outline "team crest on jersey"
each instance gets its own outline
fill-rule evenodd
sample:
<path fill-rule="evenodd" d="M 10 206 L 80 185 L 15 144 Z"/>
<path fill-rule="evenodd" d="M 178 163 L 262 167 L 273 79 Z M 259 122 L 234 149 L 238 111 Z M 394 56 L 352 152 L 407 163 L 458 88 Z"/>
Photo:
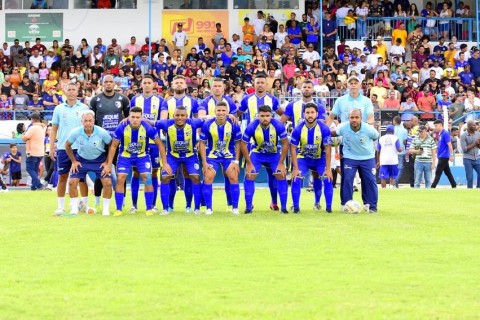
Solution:
<path fill-rule="evenodd" d="M 229 138 L 231 134 L 230 132 L 226 132 L 225 135 L 228 139 Z"/>
<path fill-rule="evenodd" d="M 145 136 L 141 135 L 140 134 L 138 138 L 139 140 L 140 141 L 145 141 Z"/>
<path fill-rule="evenodd" d="M 315 135 L 315 138 L 314 136 L 315 141 L 320 141 L 320 136 L 319 135 Z"/>
<path fill-rule="evenodd" d="M 361 137 L 360 140 L 360 142 L 362 145 L 365 144 L 367 139 L 365 137 Z"/>
<path fill-rule="evenodd" d="M 199 169 L 199 165 L 200 164 L 196 163 L 195 162 L 194 167 L 197 171 Z"/>
<path fill-rule="evenodd" d="M 189 137 L 190 136 L 190 132 L 187 131 L 185 134 L 186 137 Z"/>
<path fill-rule="evenodd" d="M 93 142 L 93 144 L 96 148 L 98 146 L 98 142 L 94 141 L 96 142 Z"/>
<path fill-rule="evenodd" d="M 122 105 L 120 101 L 116 101 L 115 104 L 116 108 L 120 109 L 122 106 Z"/>
<path fill-rule="evenodd" d="M 98 108 L 102 108 L 102 105 L 101 102 L 98 106 Z M 97 99 L 97 101 L 98 101 L 98 100 Z"/>
<path fill-rule="evenodd" d="M 145 167 L 146 169 L 150 169 L 151 165 L 148 161 L 146 164 L 145 162 Z"/>

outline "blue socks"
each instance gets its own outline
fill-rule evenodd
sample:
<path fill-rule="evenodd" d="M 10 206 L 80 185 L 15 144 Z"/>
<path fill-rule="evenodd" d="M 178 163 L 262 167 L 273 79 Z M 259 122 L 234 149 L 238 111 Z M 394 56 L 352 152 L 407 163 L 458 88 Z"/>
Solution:
<path fill-rule="evenodd" d="M 177 189 L 177 187 L 175 179 L 171 179 L 169 183 L 169 208 L 173 209 L 174 207 L 174 201 Z"/>
<path fill-rule="evenodd" d="M 333 196 L 334 190 L 332 181 L 331 181 L 327 178 L 323 180 L 324 186 L 324 192 L 326 204 L 326 208 L 327 210 L 331 210 L 333 200 Z"/>
<path fill-rule="evenodd" d="M 158 192 L 158 177 L 156 176 L 152 176 L 153 195 L 152 204 L 153 202 L 153 207 L 157 206 L 156 205 L 157 196 Z"/>
<path fill-rule="evenodd" d="M 169 208 L 170 189 L 170 183 L 161 183 L 160 191 L 162 206 L 163 206 L 163 210 L 168 210 Z"/>
<path fill-rule="evenodd" d="M 253 180 L 251 180 L 245 179 L 244 184 L 244 191 L 245 195 L 246 209 L 248 210 L 252 210 L 253 196 L 254 198 L 255 188 L 255 184 Z"/>
<path fill-rule="evenodd" d="M 288 182 L 285 180 L 277 180 L 278 190 L 278 191 L 280 198 L 281 206 L 281 210 L 287 210 L 288 190 Z"/>
<path fill-rule="evenodd" d="M 192 180 L 189 178 L 185 178 L 185 183 L 184 190 L 186 202 L 186 207 L 191 207 L 193 195 L 194 193 L 192 185 L 193 185 Z M 201 193 L 200 191 L 199 196 Z"/>
<path fill-rule="evenodd" d="M 278 198 L 277 193 L 278 195 L 277 184 L 277 180 L 274 175 L 273 177 L 273 172 L 271 169 L 267 168 L 266 170 L 268 175 L 268 183 L 271 196 L 271 203 L 273 204 L 277 204 L 278 202 Z"/>
<path fill-rule="evenodd" d="M 147 210 L 151 210 L 153 207 L 153 202 L 154 192 L 144 192 L 145 200 L 146 204 L 146 208 Z"/>
<path fill-rule="evenodd" d="M 139 189 L 140 185 L 140 177 L 134 177 L 132 176 L 131 180 L 131 184 L 132 202 L 134 207 L 137 208 L 138 198 Z"/>
<path fill-rule="evenodd" d="M 233 205 L 232 202 L 231 185 L 229 180 L 228 177 L 225 176 L 224 179 L 224 184 L 226 196 L 227 202 L 227 206 L 231 206 Z"/>
<path fill-rule="evenodd" d="M 212 184 L 208 184 L 204 183 L 203 186 L 203 193 L 202 191 L 203 198 L 205 202 L 205 205 L 207 209 L 212 209 L 212 201 L 213 201 L 212 197 L 213 189 Z"/>
<path fill-rule="evenodd" d="M 313 181 L 314 199 L 314 204 L 320 204 L 321 197 L 322 193 L 322 180 L 319 178 L 314 178 Z"/>
<path fill-rule="evenodd" d="M 301 188 L 304 180 L 297 177 L 293 182 L 292 180 L 291 191 L 293 203 L 293 207 L 298 210 L 300 208 L 299 205 Z"/>
<path fill-rule="evenodd" d="M 123 206 L 124 197 L 124 193 L 115 192 L 115 196 L 116 210 L 121 211 Z"/>
<path fill-rule="evenodd" d="M 230 198 L 231 204 L 233 209 L 238 209 L 239 198 L 240 194 L 240 188 L 238 183 L 234 184 L 229 184 L 230 193 Z M 227 192 L 227 196 L 229 193 L 229 192 Z M 227 200 L 228 202 L 228 197 Z"/>
<path fill-rule="evenodd" d="M 191 180 L 192 179 L 186 179 L 186 181 L 189 180 L 192 185 L 191 191 L 193 191 L 194 201 L 194 208 L 195 210 L 199 210 L 200 208 L 201 199 L 202 195 L 202 186 L 199 182 L 199 184 L 193 184 Z M 191 206 L 192 197 L 190 194 L 190 204 Z M 186 196 L 187 198 L 187 194 L 185 191 Z M 188 202 L 187 203 L 187 208 L 188 206 Z M 188 201 L 188 197 L 187 200 Z"/>

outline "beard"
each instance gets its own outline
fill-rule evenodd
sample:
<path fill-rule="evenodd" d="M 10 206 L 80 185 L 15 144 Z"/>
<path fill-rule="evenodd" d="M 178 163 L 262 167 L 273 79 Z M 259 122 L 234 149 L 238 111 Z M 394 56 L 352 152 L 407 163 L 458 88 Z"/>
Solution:
<path fill-rule="evenodd" d="M 177 88 L 174 90 L 175 94 L 180 95 L 184 94 L 185 93 L 185 89 L 181 88 Z"/>

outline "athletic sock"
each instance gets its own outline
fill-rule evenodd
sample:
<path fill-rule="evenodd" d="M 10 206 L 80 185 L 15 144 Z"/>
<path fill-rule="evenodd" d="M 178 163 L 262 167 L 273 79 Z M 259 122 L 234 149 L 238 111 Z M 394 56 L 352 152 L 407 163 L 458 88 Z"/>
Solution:
<path fill-rule="evenodd" d="M 321 197 L 322 193 L 322 180 L 319 178 L 314 178 L 313 181 L 314 199 L 314 204 L 320 204 Z"/>
<path fill-rule="evenodd" d="M 293 180 L 292 183 L 291 190 L 293 205 L 294 209 L 298 209 L 300 208 L 299 205 L 300 197 L 301 187 L 303 183 L 303 179 L 301 179 L 297 177 L 294 182 Z"/>
<path fill-rule="evenodd" d="M 177 189 L 177 187 L 175 179 L 171 179 L 169 183 L 169 208 L 174 208 L 174 201 Z"/>
<path fill-rule="evenodd" d="M 140 177 L 133 177 L 132 175 L 131 181 L 131 185 L 132 201 L 133 207 L 137 208 L 138 198 L 139 189 L 140 185 Z"/>
<path fill-rule="evenodd" d="M 248 210 L 252 210 L 253 200 L 254 195 L 255 191 L 255 182 L 252 180 L 245 179 L 244 184 L 244 191 L 245 195 L 246 209 Z"/>
<path fill-rule="evenodd" d="M 101 197 L 99 196 L 95 196 L 95 206 L 99 206 L 100 205 L 100 201 Z"/>
<path fill-rule="evenodd" d="M 160 190 L 162 206 L 163 206 L 163 210 L 167 210 L 169 209 L 169 205 L 170 187 L 170 183 L 161 183 Z"/>
<path fill-rule="evenodd" d="M 86 197 L 81 197 L 81 200 L 85 206 L 86 207 L 88 207 L 88 196 Z"/>
<path fill-rule="evenodd" d="M 286 180 L 277 180 L 278 190 L 279 195 L 280 199 L 281 206 L 281 210 L 287 210 L 288 190 L 288 184 Z"/>
<path fill-rule="evenodd" d="M 70 205 L 71 207 L 70 212 L 73 213 L 78 213 L 78 197 L 73 197 L 75 198 L 70 198 Z"/>
<path fill-rule="evenodd" d="M 121 211 L 122 211 L 123 204 L 124 198 L 124 193 L 116 192 L 115 191 L 115 196 L 116 210 Z"/>
<path fill-rule="evenodd" d="M 110 201 L 112 200 L 105 198 L 103 198 L 103 202 L 102 215 L 109 215 L 110 213 Z"/>
<path fill-rule="evenodd" d="M 268 177 L 268 181 L 269 189 L 271 197 L 271 203 L 273 204 L 277 204 L 278 202 L 278 198 L 277 179 L 273 175 L 273 171 L 271 170 L 267 170 Z"/>
<path fill-rule="evenodd" d="M 333 196 L 334 190 L 332 181 L 329 180 L 329 179 L 325 179 L 323 180 L 324 186 L 324 192 L 326 204 L 326 208 L 327 210 L 329 209 L 331 210 L 333 200 Z"/>
<path fill-rule="evenodd" d="M 65 197 L 58 197 L 57 200 L 58 209 L 60 209 L 64 210 L 65 208 Z"/>
<path fill-rule="evenodd" d="M 201 193 L 202 188 L 200 183 L 198 184 L 193 184 L 192 182 L 192 191 L 194 199 L 194 208 L 195 210 L 199 210 L 200 209 L 201 195 L 202 191 Z M 192 200 L 190 197 L 190 205 Z M 186 179 L 186 181 L 189 180 L 191 181 L 191 179 Z M 188 201 L 187 203 L 187 207 L 189 207 L 188 205 Z"/>
<path fill-rule="evenodd" d="M 185 178 L 184 189 L 185 196 L 186 202 L 186 207 L 190 207 L 190 209 L 192 205 L 193 191 L 193 184 L 191 179 L 189 178 Z M 200 199 L 199 200 L 200 202 Z"/>
<path fill-rule="evenodd" d="M 150 192 L 144 192 L 144 195 L 146 204 L 146 208 L 147 210 L 151 210 L 153 207 L 153 191 L 148 191 Z"/>
<path fill-rule="evenodd" d="M 230 196 L 231 200 L 231 204 L 233 209 L 238 209 L 239 200 L 240 192 L 240 188 L 238 183 L 234 183 L 236 184 L 229 184 L 229 186 L 231 194 Z M 228 192 L 227 193 L 228 195 Z"/>
<path fill-rule="evenodd" d="M 153 201 L 152 199 L 153 207 L 157 206 L 156 205 L 156 203 L 158 191 L 158 177 L 156 177 L 152 176 L 153 195 Z"/>
<path fill-rule="evenodd" d="M 203 185 L 202 192 L 203 198 L 205 202 L 205 205 L 207 209 L 212 209 L 212 193 L 213 191 L 212 184 L 208 184 L 204 183 Z"/>
<path fill-rule="evenodd" d="M 227 202 L 227 206 L 231 206 L 233 205 L 232 201 L 231 186 L 230 182 L 228 178 L 229 177 L 224 177 L 224 184 Z"/>

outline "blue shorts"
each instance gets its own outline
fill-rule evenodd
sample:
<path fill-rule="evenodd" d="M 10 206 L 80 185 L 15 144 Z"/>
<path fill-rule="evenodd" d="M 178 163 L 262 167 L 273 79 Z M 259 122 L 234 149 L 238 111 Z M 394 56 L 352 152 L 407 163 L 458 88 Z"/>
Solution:
<path fill-rule="evenodd" d="M 298 170 L 299 170 L 302 177 L 306 175 L 308 170 L 310 170 L 318 173 L 320 176 L 324 174 L 326 166 L 325 160 L 321 159 L 310 159 L 300 158 L 296 161 L 298 161 Z"/>
<path fill-rule="evenodd" d="M 107 176 L 103 177 L 102 178 L 101 173 L 103 169 L 99 166 L 106 161 L 106 155 L 103 155 L 93 160 L 88 160 L 81 157 L 77 154 L 75 159 L 81 163 L 81 168 L 80 166 L 77 173 L 70 173 L 70 178 L 86 179 L 88 172 L 93 172 L 96 176 L 97 179 L 107 178 L 111 178 L 111 176 Z"/>
<path fill-rule="evenodd" d="M 150 144 L 149 147 L 148 154 L 149 152 L 150 159 L 152 166 L 153 169 L 156 169 L 160 168 L 160 159 L 159 150 L 156 144 Z"/>
<path fill-rule="evenodd" d="M 167 162 L 171 168 L 172 172 L 172 174 L 175 174 L 179 166 L 184 165 L 189 175 L 200 175 L 200 168 L 199 161 L 196 155 L 193 155 L 189 157 L 185 158 L 177 158 L 170 155 L 167 155 Z M 166 171 L 162 171 L 162 175 L 167 175 Z"/>
<path fill-rule="evenodd" d="M 279 153 L 273 154 L 264 154 L 252 152 L 251 154 L 250 152 L 250 158 L 253 165 L 255 169 L 255 173 L 259 173 L 262 167 L 262 166 L 266 168 L 271 169 L 274 174 L 277 170 L 277 166 L 280 159 L 280 155 Z"/>
<path fill-rule="evenodd" d="M 220 165 L 222 166 L 223 171 L 226 171 L 231 163 L 236 159 L 234 158 L 207 158 L 207 163 L 217 172 Z"/>
<path fill-rule="evenodd" d="M 395 179 L 398 175 L 398 165 L 382 165 L 380 166 L 379 175 L 380 179 L 388 179 L 390 178 Z"/>
<path fill-rule="evenodd" d="M 57 150 L 56 155 L 57 170 L 59 175 L 63 175 L 68 173 L 70 172 L 72 163 L 65 150 Z M 77 155 L 77 150 L 74 149 L 73 151 L 75 158 Z"/>
<path fill-rule="evenodd" d="M 118 157 L 116 169 L 117 170 L 117 174 L 128 174 L 130 171 L 132 167 L 136 167 L 139 173 L 151 173 L 151 165 L 149 156 L 138 157 L 130 158 L 124 157 L 119 155 Z"/>

